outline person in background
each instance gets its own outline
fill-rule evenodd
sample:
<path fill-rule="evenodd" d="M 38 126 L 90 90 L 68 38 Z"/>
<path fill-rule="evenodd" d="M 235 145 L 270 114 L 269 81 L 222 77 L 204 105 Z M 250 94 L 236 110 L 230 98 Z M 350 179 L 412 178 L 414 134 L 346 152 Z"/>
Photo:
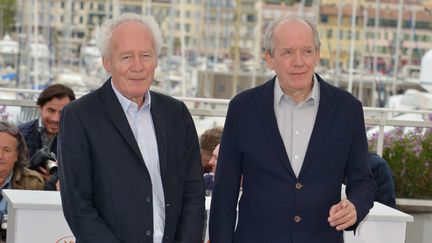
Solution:
<path fill-rule="evenodd" d="M 262 85 L 240 93 L 230 101 L 221 142 L 212 196 L 209 225 L 210 241 L 216 243 L 225 242 L 240 243 L 280 242 L 289 243 L 309 242 L 313 243 L 343 242 L 343 230 L 355 230 L 368 213 L 375 197 L 375 183 L 367 162 L 367 142 L 362 105 L 351 94 L 324 81 L 314 70 L 319 61 L 320 53 L 320 43 L 316 27 L 310 22 L 300 18 L 286 17 L 269 24 L 264 35 L 264 49 L 267 65 L 275 71 L 276 76 Z M 341 199 L 341 188 L 345 178 L 347 179 L 346 190 L 347 198 Z M 241 178 L 243 178 L 242 194 L 239 200 Z M 236 210 L 238 205 L 238 219 Z"/>
<path fill-rule="evenodd" d="M 369 152 L 368 155 L 368 163 L 373 174 L 376 184 L 377 188 L 375 200 L 376 201 L 393 208 L 395 208 L 396 204 L 395 200 L 396 196 L 395 189 L 394 179 L 392 171 L 386 160 L 385 161 L 382 157 L 375 153 Z"/>
<path fill-rule="evenodd" d="M 214 178 L 216 170 L 217 165 L 217 161 L 219 152 L 219 144 L 217 144 L 217 145 L 213 151 L 212 156 L 209 161 L 208 164 L 212 167 L 212 171 L 204 174 L 204 184 L 205 186 L 206 196 L 211 196 L 214 184 Z"/>
<path fill-rule="evenodd" d="M 212 156 L 212 154 L 215 148 L 220 142 L 222 134 L 223 128 L 219 126 L 206 130 L 200 137 L 200 143 L 201 159 L 203 170 L 204 173 L 208 173 L 214 171 L 213 167 L 209 162 Z"/>
<path fill-rule="evenodd" d="M 40 114 L 39 118 L 20 125 L 19 128 L 25 140 L 28 147 L 30 160 L 30 168 L 37 171 L 42 174 L 46 181 L 45 190 L 58 190 L 58 174 L 56 170 L 57 166 L 57 161 L 56 157 L 57 151 L 57 136 L 59 129 L 60 114 L 65 105 L 76 99 L 72 89 L 62 84 L 54 84 L 49 86 L 41 92 L 37 100 L 38 109 Z"/>
<path fill-rule="evenodd" d="M 67 105 L 63 110 L 61 119 L 58 148 L 59 156 L 60 193 L 65 217 L 78 243 L 93 243 L 97 242 L 112 243 L 201 243 L 203 234 L 205 205 L 204 186 L 198 138 L 192 117 L 184 103 L 171 97 L 150 90 L 162 44 L 161 32 L 156 22 L 151 18 L 131 13 L 126 13 L 106 21 L 99 30 L 98 44 L 104 68 L 111 76 L 100 88 Z"/>
<path fill-rule="evenodd" d="M 7 203 L 5 198 L 3 198 L 2 191 L 4 189 L 40 190 L 44 190 L 44 179 L 40 174 L 27 168 L 28 162 L 28 151 L 24 140 L 17 127 L 5 121 L 0 121 L 0 200 L 0 214 L 1 220 L 7 213 Z M 3 236 L 4 232 L 1 233 Z"/>

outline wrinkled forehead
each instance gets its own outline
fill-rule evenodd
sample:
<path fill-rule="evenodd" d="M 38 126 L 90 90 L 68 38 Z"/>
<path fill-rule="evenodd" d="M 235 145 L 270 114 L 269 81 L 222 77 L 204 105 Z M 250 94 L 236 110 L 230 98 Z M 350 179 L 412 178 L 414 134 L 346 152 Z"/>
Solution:
<path fill-rule="evenodd" d="M 303 20 L 297 19 L 288 19 L 281 22 L 275 27 L 274 32 L 274 36 L 279 35 L 279 34 L 285 36 L 309 36 L 313 38 L 314 33 L 310 25 Z"/>
<path fill-rule="evenodd" d="M 152 32 L 150 28 L 144 24 L 136 21 L 130 21 L 121 23 L 113 30 L 112 35 L 110 39 L 109 48 L 111 52 L 113 47 L 122 49 L 126 49 L 131 48 L 136 45 L 143 47 L 148 47 L 152 49 L 156 49 L 156 44 L 155 39 Z"/>
<path fill-rule="evenodd" d="M 5 147 L 16 148 L 18 144 L 18 141 L 17 134 L 13 134 L 15 133 L 8 131 L 10 130 L 4 130 L 0 131 L 0 147 Z"/>
<path fill-rule="evenodd" d="M 299 20 L 293 19 L 295 20 L 286 20 L 282 22 L 275 28 L 273 36 L 273 44 L 279 44 L 283 43 L 283 45 L 292 45 L 296 47 L 307 47 L 311 46 L 314 47 L 315 45 L 314 33 L 312 29 L 305 21 Z"/>
<path fill-rule="evenodd" d="M 154 39 L 153 34 L 150 28 L 143 23 L 136 21 L 131 21 L 133 20 L 129 21 L 123 22 L 119 24 L 113 29 L 111 37 L 111 42 L 114 38 L 123 39 L 126 35 L 130 35 L 133 36 L 137 34 L 143 34 L 151 38 L 152 42 Z"/>

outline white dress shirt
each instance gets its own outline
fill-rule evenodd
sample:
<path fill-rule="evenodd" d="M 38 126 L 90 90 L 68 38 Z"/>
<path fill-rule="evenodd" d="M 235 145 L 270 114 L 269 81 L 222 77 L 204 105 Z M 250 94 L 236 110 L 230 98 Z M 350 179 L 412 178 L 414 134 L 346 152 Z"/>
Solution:
<path fill-rule="evenodd" d="M 165 209 L 164 194 L 161 177 L 157 142 L 155 134 L 154 126 L 150 110 L 151 106 L 151 96 L 149 90 L 145 95 L 144 103 L 140 109 L 138 109 L 138 105 L 125 97 L 118 91 L 111 82 L 114 91 L 125 113 L 130 126 L 138 145 L 151 179 L 152 186 L 153 210 L 153 217 L 154 227 L 153 242 L 156 243 L 161 243 L 163 238 L 165 221 Z"/>

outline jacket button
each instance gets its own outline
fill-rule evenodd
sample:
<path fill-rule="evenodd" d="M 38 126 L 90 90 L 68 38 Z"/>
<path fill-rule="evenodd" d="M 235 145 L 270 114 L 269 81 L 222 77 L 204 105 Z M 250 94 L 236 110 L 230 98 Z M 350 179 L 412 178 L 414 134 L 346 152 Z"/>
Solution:
<path fill-rule="evenodd" d="M 296 185 L 295 186 L 297 190 L 298 188 L 298 190 L 302 188 L 304 186 L 300 183 L 296 183 Z"/>
<path fill-rule="evenodd" d="M 147 203 L 151 202 L 151 196 L 147 196 L 146 198 L 146 202 L 149 202 Z"/>
<path fill-rule="evenodd" d="M 166 203 L 166 207 L 170 207 L 170 204 L 168 203 Z"/>
<path fill-rule="evenodd" d="M 297 215 L 297 216 L 294 217 L 294 221 L 297 223 L 298 223 L 303 219 L 301 217 Z"/>
<path fill-rule="evenodd" d="M 153 233 L 149 230 L 146 231 L 146 236 L 151 236 L 152 234 Z"/>

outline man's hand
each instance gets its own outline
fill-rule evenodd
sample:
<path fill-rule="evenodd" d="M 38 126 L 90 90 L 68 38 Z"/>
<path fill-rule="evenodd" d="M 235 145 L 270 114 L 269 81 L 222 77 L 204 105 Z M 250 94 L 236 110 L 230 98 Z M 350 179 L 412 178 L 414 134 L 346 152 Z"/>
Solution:
<path fill-rule="evenodd" d="M 43 177 L 45 181 L 48 181 L 51 176 L 51 174 L 44 168 L 39 166 L 38 169 L 40 170 L 38 171 L 41 176 L 42 174 L 42 178 Z"/>
<path fill-rule="evenodd" d="M 336 230 L 340 231 L 345 229 L 355 224 L 357 220 L 357 213 L 354 205 L 347 199 L 342 199 L 339 203 L 334 205 L 330 208 L 328 220 L 330 224 L 332 227 L 336 227 Z"/>
<path fill-rule="evenodd" d="M 61 181 L 57 180 L 56 185 L 56 190 L 59 191 L 60 191 L 60 182 Z"/>

